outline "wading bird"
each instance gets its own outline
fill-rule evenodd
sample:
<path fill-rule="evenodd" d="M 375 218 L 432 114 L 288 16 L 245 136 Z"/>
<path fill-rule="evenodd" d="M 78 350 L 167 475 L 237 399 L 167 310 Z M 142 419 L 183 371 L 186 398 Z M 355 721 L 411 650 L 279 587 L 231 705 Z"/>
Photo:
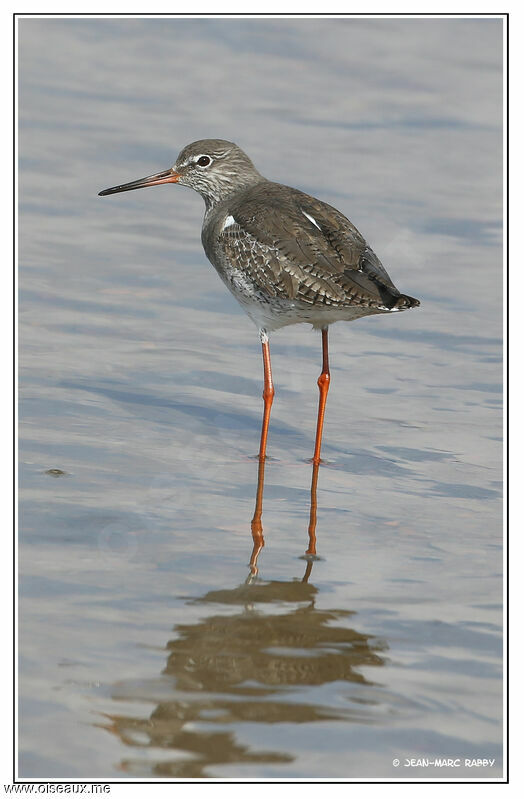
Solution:
<path fill-rule="evenodd" d="M 265 460 L 270 413 L 274 395 L 268 334 L 286 325 L 307 322 L 322 333 L 322 371 L 318 381 L 320 392 L 313 463 L 319 464 L 325 407 L 330 379 L 328 351 L 328 326 L 336 321 L 351 321 L 367 315 L 401 311 L 418 306 L 420 301 L 399 292 L 378 258 L 352 223 L 335 208 L 298 190 L 268 180 L 261 175 L 246 154 L 233 142 L 215 139 L 195 141 L 182 150 L 173 167 L 153 175 L 101 191 L 101 196 L 169 183 L 177 183 L 195 189 L 205 200 L 202 241 L 206 255 L 224 282 L 259 329 L 264 367 L 264 410 L 259 453 L 259 460 Z"/>

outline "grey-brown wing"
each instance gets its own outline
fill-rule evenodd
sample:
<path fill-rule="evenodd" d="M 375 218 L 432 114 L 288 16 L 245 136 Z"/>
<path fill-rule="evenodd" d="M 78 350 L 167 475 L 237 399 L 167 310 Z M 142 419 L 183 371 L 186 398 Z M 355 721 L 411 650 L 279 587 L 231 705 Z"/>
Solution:
<path fill-rule="evenodd" d="M 372 307 L 392 307 L 400 295 L 383 266 L 354 225 L 335 209 L 299 191 L 275 184 L 267 183 L 263 194 L 246 192 L 232 208 L 234 223 L 223 230 L 219 240 L 231 262 L 254 264 L 258 282 L 272 296 L 284 296 L 308 303 L 335 305 L 366 305 Z"/>
<path fill-rule="evenodd" d="M 373 281 L 378 281 L 392 289 L 396 289 L 389 275 L 381 262 L 355 226 L 339 211 L 325 203 L 300 192 L 296 192 L 298 201 L 310 215 L 314 216 L 320 226 L 327 242 L 339 255 L 344 265 L 344 272 L 348 272 L 361 271 Z"/>
<path fill-rule="evenodd" d="M 268 237 L 260 237 L 252 233 L 241 222 L 234 222 L 219 233 L 217 244 L 231 272 L 223 276 L 241 288 L 241 282 L 251 285 L 254 293 L 261 292 L 268 296 L 283 299 L 298 300 L 309 303 L 318 302 L 320 297 L 343 304 L 345 297 L 345 292 L 330 276 L 327 272 L 316 265 L 314 259 L 308 260 L 306 255 L 298 257 L 282 242 L 269 243 Z M 220 273 L 226 271 L 219 263 L 214 263 Z"/>

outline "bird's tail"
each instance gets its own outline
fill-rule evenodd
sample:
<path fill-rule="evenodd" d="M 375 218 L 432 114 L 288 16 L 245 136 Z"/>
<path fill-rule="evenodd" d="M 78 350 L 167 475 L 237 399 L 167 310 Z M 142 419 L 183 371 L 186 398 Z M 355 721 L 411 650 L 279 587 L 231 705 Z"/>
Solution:
<path fill-rule="evenodd" d="M 396 300 L 391 310 L 403 310 L 420 306 L 420 301 L 416 298 L 406 295 L 401 294 Z"/>

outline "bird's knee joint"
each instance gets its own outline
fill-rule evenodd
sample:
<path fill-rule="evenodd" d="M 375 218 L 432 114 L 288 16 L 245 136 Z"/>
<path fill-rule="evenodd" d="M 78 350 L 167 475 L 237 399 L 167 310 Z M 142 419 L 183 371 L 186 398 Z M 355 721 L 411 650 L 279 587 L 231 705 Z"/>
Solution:
<path fill-rule="evenodd" d="M 270 388 L 264 389 L 262 396 L 265 402 L 271 401 L 272 403 L 275 393 L 274 387 L 271 386 Z"/>
<path fill-rule="evenodd" d="M 330 382 L 330 376 L 329 372 L 323 372 L 319 377 L 317 383 L 320 389 L 321 388 L 328 387 Z"/>

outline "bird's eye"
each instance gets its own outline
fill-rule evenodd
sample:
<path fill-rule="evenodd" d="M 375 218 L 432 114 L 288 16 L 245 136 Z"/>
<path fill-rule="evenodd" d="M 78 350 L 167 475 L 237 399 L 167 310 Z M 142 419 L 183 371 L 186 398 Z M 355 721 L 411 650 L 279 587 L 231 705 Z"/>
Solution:
<path fill-rule="evenodd" d="M 202 167 L 206 167 L 207 166 L 211 163 L 211 159 L 208 156 L 204 155 L 197 160 L 197 164 Z"/>

